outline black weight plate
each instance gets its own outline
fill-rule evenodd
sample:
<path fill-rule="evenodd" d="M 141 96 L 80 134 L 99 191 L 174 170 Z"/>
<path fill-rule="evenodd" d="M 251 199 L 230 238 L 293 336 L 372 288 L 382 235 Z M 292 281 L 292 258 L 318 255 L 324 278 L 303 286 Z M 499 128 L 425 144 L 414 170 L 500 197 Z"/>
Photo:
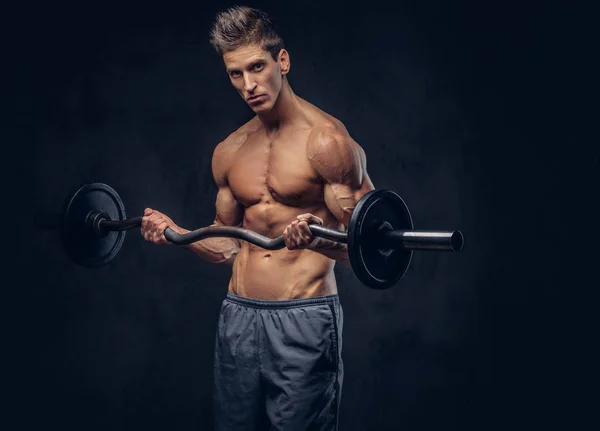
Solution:
<path fill-rule="evenodd" d="M 108 215 L 109 220 L 121 221 L 126 218 L 124 206 L 118 194 L 110 186 L 100 183 L 90 183 L 82 186 L 65 201 L 61 223 L 61 240 L 66 253 L 74 262 L 85 267 L 97 267 L 107 264 L 117 255 L 123 243 L 125 236 L 125 231 L 112 231 L 103 236 L 98 236 L 86 222 L 87 215 L 93 211 L 100 211 Z"/>
<path fill-rule="evenodd" d="M 382 189 L 370 191 L 358 202 L 351 217 L 348 229 L 348 252 L 352 268 L 358 279 L 367 286 L 374 289 L 386 289 L 396 284 L 405 274 L 410 264 L 412 257 L 412 250 L 407 250 L 401 247 L 383 251 L 378 244 L 378 232 L 382 229 L 405 230 L 413 230 L 413 222 L 407 206 L 401 197 L 393 191 Z"/>

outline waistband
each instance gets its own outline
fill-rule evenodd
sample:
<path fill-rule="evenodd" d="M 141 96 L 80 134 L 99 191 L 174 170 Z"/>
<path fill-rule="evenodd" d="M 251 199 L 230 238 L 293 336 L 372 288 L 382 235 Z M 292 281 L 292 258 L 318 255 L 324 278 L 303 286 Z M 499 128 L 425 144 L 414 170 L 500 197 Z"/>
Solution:
<path fill-rule="evenodd" d="M 326 304 L 339 304 L 339 294 L 300 299 L 286 300 L 267 300 L 247 298 L 233 294 L 229 292 L 227 294 L 226 300 L 230 302 L 255 308 L 272 309 L 283 309 Z"/>

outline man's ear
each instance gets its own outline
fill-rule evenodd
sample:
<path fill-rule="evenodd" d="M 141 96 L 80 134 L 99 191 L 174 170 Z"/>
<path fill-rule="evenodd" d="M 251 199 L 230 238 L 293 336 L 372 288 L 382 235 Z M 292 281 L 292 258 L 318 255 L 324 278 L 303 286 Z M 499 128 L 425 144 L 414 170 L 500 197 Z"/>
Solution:
<path fill-rule="evenodd" d="M 278 61 L 280 65 L 282 75 L 287 75 L 289 71 L 291 66 L 290 64 L 290 60 L 288 51 L 284 49 L 281 49 L 278 55 Z"/>

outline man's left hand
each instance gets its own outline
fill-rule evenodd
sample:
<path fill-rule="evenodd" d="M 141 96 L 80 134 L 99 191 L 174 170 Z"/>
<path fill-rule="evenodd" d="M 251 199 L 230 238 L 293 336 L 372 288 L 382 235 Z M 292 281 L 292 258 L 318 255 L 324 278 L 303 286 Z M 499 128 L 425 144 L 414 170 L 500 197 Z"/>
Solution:
<path fill-rule="evenodd" d="M 314 224 L 323 225 L 323 220 L 316 216 L 308 213 L 299 215 L 296 220 L 289 224 L 284 231 L 283 236 L 286 245 L 289 250 L 300 249 L 314 249 L 321 240 L 321 238 L 315 236 L 310 232 L 309 224 Z"/>

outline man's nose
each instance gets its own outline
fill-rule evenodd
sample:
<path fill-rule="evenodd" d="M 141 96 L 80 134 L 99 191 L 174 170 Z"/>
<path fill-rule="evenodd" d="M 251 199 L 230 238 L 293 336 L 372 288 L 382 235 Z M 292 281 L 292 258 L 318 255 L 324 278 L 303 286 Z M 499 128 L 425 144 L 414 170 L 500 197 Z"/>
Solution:
<path fill-rule="evenodd" d="M 257 84 L 256 83 L 252 77 L 251 75 L 245 74 L 244 77 L 244 88 L 247 92 L 251 92 L 255 89 Z"/>

